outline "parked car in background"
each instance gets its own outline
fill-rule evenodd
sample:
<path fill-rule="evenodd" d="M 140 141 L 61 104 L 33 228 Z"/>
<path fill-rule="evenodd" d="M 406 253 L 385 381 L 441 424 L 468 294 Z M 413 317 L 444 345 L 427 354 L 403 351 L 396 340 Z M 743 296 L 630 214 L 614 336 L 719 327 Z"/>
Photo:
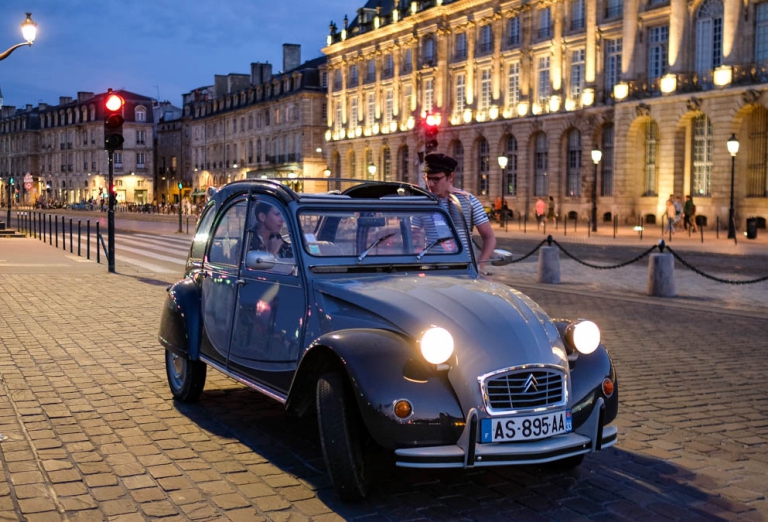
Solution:
<path fill-rule="evenodd" d="M 372 446 L 391 452 L 397 466 L 424 468 L 462 468 L 555 462 L 568 467 L 578 465 L 587 454 L 615 444 L 618 430 L 611 424 L 618 411 L 618 384 L 615 369 L 594 322 L 552 318 L 524 293 L 479 275 L 472 252 L 461 243 L 466 230 L 461 211 L 444 206 L 430 193 L 405 183 L 362 183 L 335 194 L 298 194 L 274 181 L 243 180 L 226 185 L 209 200 L 199 220 L 183 279 L 169 288 L 160 321 L 159 340 L 165 351 L 170 390 L 177 401 L 197 401 L 203 390 L 209 366 L 284 404 L 288 412 L 316 414 L 327 470 L 340 497 L 351 502 L 365 497 L 371 478 L 367 460 Z M 493 264 L 510 263 L 510 253 L 496 250 Z"/>

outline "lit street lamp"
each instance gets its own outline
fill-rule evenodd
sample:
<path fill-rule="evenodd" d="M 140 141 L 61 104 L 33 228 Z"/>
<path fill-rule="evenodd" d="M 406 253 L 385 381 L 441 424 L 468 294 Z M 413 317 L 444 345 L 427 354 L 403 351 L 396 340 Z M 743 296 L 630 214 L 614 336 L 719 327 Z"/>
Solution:
<path fill-rule="evenodd" d="M 14 45 L 4 52 L 0 54 L 0 62 L 6 58 L 14 51 L 18 48 L 25 45 L 32 45 L 36 37 L 37 27 L 31 18 L 31 13 L 26 13 L 26 18 L 21 25 L 22 33 L 25 42 Z"/>
<path fill-rule="evenodd" d="M 326 166 L 327 167 L 323 170 L 323 174 L 325 178 L 330 178 L 331 174 L 331 170 Z M 330 191 L 330 180 L 328 180 L 327 183 L 327 191 Z"/>
<path fill-rule="evenodd" d="M 503 201 L 505 190 L 504 192 L 505 176 L 505 170 L 508 164 L 508 157 L 504 156 L 500 156 L 497 158 L 499 166 L 502 170 L 501 175 L 501 181 L 500 186 L 501 184 L 500 196 Z"/>
<path fill-rule="evenodd" d="M 593 149 L 591 152 L 591 157 L 594 164 L 594 178 L 592 196 L 592 210 L 591 214 L 592 226 L 592 232 L 597 232 L 597 193 L 598 171 L 598 165 L 602 157 L 602 151 L 598 149 Z"/>
<path fill-rule="evenodd" d="M 367 168 L 369 175 L 369 179 L 374 179 L 377 170 L 376 166 L 372 163 L 370 163 L 367 167 Z"/>
<path fill-rule="evenodd" d="M 735 157 L 739 150 L 739 142 L 733 133 L 731 137 L 727 142 L 727 149 L 730 154 L 732 159 L 731 164 L 730 196 L 729 216 L 728 227 L 728 239 L 735 239 L 734 201 L 734 183 L 735 161 Z"/>

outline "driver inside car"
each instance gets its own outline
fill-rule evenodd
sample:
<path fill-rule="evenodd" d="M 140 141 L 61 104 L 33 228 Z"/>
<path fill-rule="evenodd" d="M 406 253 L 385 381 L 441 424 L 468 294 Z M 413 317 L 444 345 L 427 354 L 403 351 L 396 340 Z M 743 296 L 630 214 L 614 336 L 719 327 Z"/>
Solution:
<path fill-rule="evenodd" d="M 285 221 L 281 212 L 271 204 L 263 202 L 258 202 L 255 206 L 254 214 L 255 220 L 255 226 L 251 228 L 251 239 L 250 250 L 255 250 L 266 251 L 272 254 L 277 258 L 293 258 L 292 245 L 283 238 L 283 230 L 285 226 Z"/>

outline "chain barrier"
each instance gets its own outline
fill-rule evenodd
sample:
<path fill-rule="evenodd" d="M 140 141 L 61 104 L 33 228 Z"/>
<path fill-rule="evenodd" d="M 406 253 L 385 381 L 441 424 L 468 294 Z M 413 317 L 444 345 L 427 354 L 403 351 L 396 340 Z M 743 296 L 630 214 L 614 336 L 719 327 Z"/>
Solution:
<path fill-rule="evenodd" d="M 554 243 L 566 256 L 583 265 L 591 268 L 604 270 L 621 268 L 641 260 L 642 259 L 652 252 L 657 249 L 656 244 L 643 253 L 629 261 L 610 266 L 605 266 L 595 265 L 578 259 L 567 251 L 561 244 L 549 236 L 548 240 Z"/>
<path fill-rule="evenodd" d="M 511 263 L 515 263 L 520 262 L 526 259 L 532 255 L 540 249 L 547 241 L 546 239 L 540 242 L 533 250 L 524 256 L 518 259 L 512 260 Z"/>
<path fill-rule="evenodd" d="M 740 281 L 736 280 L 729 280 L 720 278 L 707 274 L 691 265 L 681 257 L 670 247 L 666 245 L 666 248 L 674 257 L 677 260 L 686 267 L 698 274 L 706 278 L 717 282 L 734 285 L 741 285 L 757 283 L 768 281 L 768 276 L 758 278 L 751 280 L 744 280 Z M 663 253 L 664 246 L 659 244 L 659 248 Z"/>

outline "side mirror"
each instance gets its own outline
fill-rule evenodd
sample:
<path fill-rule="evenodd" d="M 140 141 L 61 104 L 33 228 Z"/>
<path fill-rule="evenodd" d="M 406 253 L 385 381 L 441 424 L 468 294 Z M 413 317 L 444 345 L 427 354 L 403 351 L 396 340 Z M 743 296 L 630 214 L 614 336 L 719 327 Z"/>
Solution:
<path fill-rule="evenodd" d="M 492 256 L 490 260 L 492 266 L 504 266 L 513 262 L 513 255 L 511 252 L 501 249 L 495 249 Z"/>
<path fill-rule="evenodd" d="M 246 268 L 254 270 L 264 270 L 273 268 L 276 264 L 276 260 L 274 255 L 266 251 L 249 251 L 246 255 Z"/>

